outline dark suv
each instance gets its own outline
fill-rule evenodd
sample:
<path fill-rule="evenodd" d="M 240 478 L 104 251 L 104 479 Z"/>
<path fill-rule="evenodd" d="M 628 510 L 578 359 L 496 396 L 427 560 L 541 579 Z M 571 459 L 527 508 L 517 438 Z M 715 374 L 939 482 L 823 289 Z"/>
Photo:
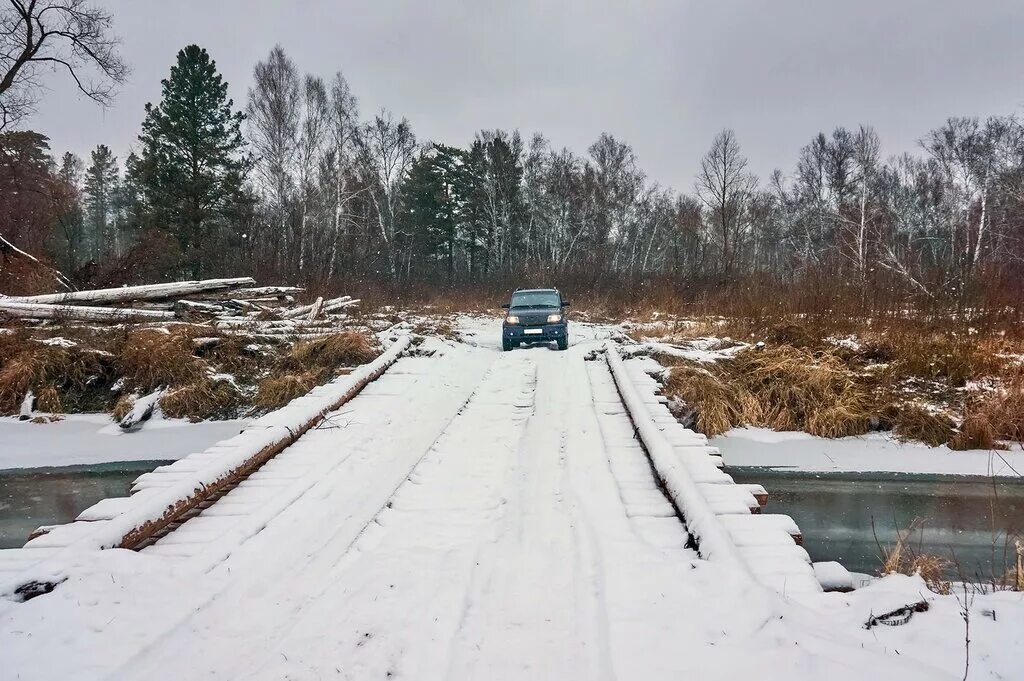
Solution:
<path fill-rule="evenodd" d="M 555 341 L 559 350 L 565 350 L 568 345 L 568 332 L 565 308 L 569 307 L 569 302 L 563 299 L 557 289 L 521 289 L 514 292 L 510 303 L 501 306 L 508 311 L 504 320 L 502 330 L 502 342 L 503 350 L 508 351 L 523 343 L 549 342 Z"/>

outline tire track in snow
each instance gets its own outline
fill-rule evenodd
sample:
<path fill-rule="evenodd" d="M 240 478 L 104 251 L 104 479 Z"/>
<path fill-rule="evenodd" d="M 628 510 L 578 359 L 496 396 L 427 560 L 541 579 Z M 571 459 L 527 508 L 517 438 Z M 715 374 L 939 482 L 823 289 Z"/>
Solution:
<path fill-rule="evenodd" d="M 603 679 L 611 670 L 607 657 L 608 642 L 599 564 L 594 554 L 596 547 L 578 532 L 581 520 L 572 494 L 567 489 L 569 431 L 579 425 L 570 415 L 573 402 L 589 399 L 577 374 L 582 371 L 581 353 L 553 354 L 540 350 L 529 354 L 538 366 L 535 406 L 516 448 L 516 460 L 506 481 L 509 501 L 495 541 L 482 549 L 469 597 L 469 606 L 456 637 L 447 679 L 492 678 L 514 678 Z"/>

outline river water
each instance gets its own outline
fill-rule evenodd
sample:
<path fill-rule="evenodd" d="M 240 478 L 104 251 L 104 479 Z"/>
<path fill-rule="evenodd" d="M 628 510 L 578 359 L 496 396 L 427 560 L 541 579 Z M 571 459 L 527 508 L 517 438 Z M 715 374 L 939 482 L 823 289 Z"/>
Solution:
<path fill-rule="evenodd" d="M 140 475 L 168 462 L 164 461 L 135 461 L 79 466 L 27 469 L 0 470 L 0 548 L 21 547 L 29 534 L 41 525 L 61 524 L 73 521 L 79 513 L 104 498 L 127 496 L 133 481 Z"/>
<path fill-rule="evenodd" d="M 997 482 L 974 479 L 912 477 L 887 474 L 804 474 L 757 468 L 726 469 L 739 482 L 757 482 L 768 488 L 770 499 L 766 512 L 791 514 L 803 532 L 804 546 L 814 560 L 836 560 L 852 571 L 873 574 L 879 569 L 881 549 L 896 543 L 897 532 L 913 527 L 912 546 L 915 551 L 937 554 L 958 562 L 959 569 L 950 564 L 949 573 L 954 579 L 959 571 L 973 581 L 986 581 L 1010 568 L 1016 556 L 1013 541 L 1024 529 L 1024 480 Z M 80 512 L 103 498 L 128 495 L 133 479 L 167 461 L 144 461 L 55 468 L 0 471 L 0 548 L 21 547 L 29 533 L 41 525 L 71 522 Z"/>
<path fill-rule="evenodd" d="M 727 468 L 737 482 L 758 482 L 770 492 L 766 512 L 790 514 L 803 532 L 804 545 L 813 560 L 836 560 L 852 571 L 876 575 L 881 563 L 882 550 L 896 544 L 898 531 L 911 537 L 910 545 L 915 552 L 934 554 L 951 561 L 946 574 L 951 578 L 967 577 L 970 581 L 986 581 L 1003 574 L 1016 562 L 1015 540 L 1024 530 L 1024 480 L 1016 479 L 997 482 L 975 478 L 930 477 L 887 474 L 804 474 L 756 468 Z"/>

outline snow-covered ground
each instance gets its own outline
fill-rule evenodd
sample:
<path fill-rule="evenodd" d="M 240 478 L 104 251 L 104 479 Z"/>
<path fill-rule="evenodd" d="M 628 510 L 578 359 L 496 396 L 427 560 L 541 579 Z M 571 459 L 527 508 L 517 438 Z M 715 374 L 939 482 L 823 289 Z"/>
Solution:
<path fill-rule="evenodd" d="M 73 414 L 55 422 L 38 424 L 11 417 L 0 417 L 0 470 L 9 469 L 92 464 L 105 462 L 178 459 L 192 452 L 201 451 L 217 441 L 236 435 L 249 421 L 245 420 L 206 421 L 198 423 L 155 417 L 136 432 L 124 433 L 108 414 Z"/>
<path fill-rule="evenodd" d="M 226 497 L 163 540 L 140 552 L 104 550 L 69 568 L 55 592 L 23 603 L 0 601 L 0 679 L 148 679 L 235 678 L 266 679 L 784 679 L 789 680 L 960 679 L 964 668 L 964 630 L 957 599 L 930 594 L 918 578 L 887 578 L 851 594 L 790 595 L 734 583 L 684 545 L 685 532 L 661 504 L 633 504 L 629 499 L 660 495 L 623 411 L 598 408 L 594 390 L 610 378 L 605 363 L 584 361 L 610 329 L 578 325 L 567 353 L 541 347 L 501 353 L 495 319 L 466 318 L 459 323 L 464 343 L 428 341 L 429 356 L 408 357 Z M 976 596 L 970 603 L 971 678 L 1024 678 L 1024 594 Z M 931 607 L 900 627 L 863 628 L 868 618 L 925 598 Z"/>
<path fill-rule="evenodd" d="M 802 432 L 779 432 L 761 428 L 746 427 L 734 429 L 710 439 L 710 443 L 719 448 L 727 466 L 757 466 L 790 471 L 830 473 L 847 472 L 873 472 L 946 475 L 995 476 L 1013 478 L 1024 477 L 1024 452 L 1018 446 L 1005 451 L 983 450 L 954 451 L 945 446 L 931 447 L 918 443 L 902 442 L 885 433 L 873 433 L 862 436 L 830 439 L 813 436 Z"/>

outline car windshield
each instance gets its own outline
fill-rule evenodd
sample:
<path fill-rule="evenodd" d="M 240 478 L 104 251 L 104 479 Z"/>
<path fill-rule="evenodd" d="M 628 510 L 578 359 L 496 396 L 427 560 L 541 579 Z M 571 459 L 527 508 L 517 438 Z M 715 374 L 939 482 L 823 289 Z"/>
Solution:
<path fill-rule="evenodd" d="M 560 295 L 554 291 L 522 291 L 513 294 L 510 307 L 514 309 L 519 308 L 557 308 L 561 307 Z"/>

